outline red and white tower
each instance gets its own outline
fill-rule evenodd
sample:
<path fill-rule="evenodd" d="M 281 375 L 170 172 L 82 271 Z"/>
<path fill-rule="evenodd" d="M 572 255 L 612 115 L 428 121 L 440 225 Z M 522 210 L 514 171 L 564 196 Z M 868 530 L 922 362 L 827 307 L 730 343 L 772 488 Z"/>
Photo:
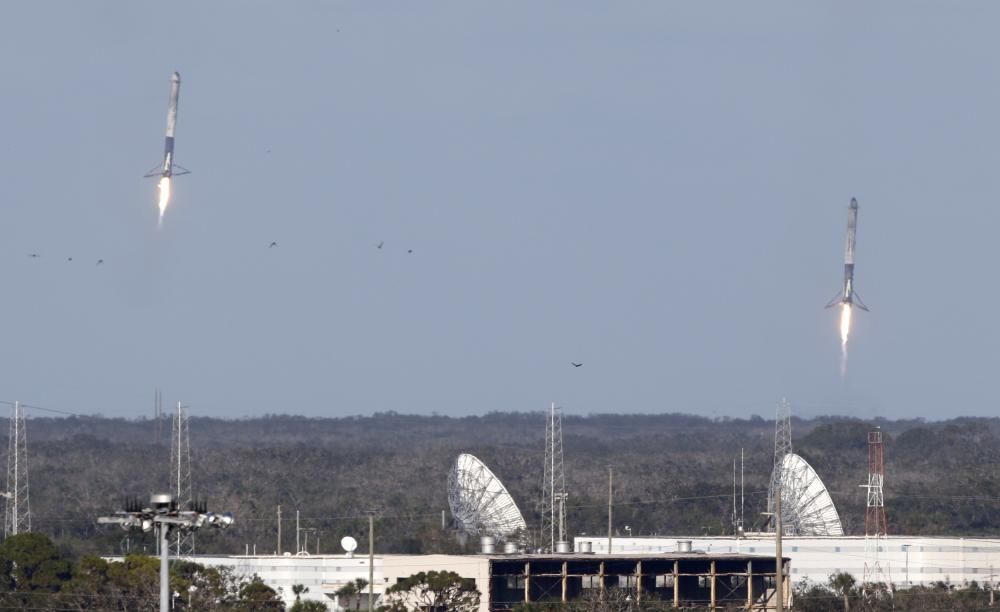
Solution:
<path fill-rule="evenodd" d="M 873 595 L 877 598 L 890 587 L 889 565 L 880 561 L 880 553 L 885 552 L 887 543 L 887 524 L 883 493 L 884 477 L 883 437 L 879 428 L 868 433 L 868 483 L 860 486 L 867 489 L 867 497 L 865 523 L 866 560 L 862 587 L 866 595 Z"/>

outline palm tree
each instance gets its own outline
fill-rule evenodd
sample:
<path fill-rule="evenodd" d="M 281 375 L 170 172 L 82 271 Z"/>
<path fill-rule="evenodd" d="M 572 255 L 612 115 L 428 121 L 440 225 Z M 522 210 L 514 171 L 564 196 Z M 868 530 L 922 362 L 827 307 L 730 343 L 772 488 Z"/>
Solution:
<path fill-rule="evenodd" d="M 336 591 L 335 594 L 341 598 L 349 598 L 353 597 L 355 601 L 355 611 L 360 610 L 361 599 L 368 584 L 367 580 L 360 578 L 356 578 L 353 582 L 349 582 Z"/>
<path fill-rule="evenodd" d="M 843 598 L 844 612 L 850 612 L 850 596 L 854 591 L 856 584 L 854 576 L 848 573 L 842 572 L 830 576 L 829 585 L 831 589 Z"/>

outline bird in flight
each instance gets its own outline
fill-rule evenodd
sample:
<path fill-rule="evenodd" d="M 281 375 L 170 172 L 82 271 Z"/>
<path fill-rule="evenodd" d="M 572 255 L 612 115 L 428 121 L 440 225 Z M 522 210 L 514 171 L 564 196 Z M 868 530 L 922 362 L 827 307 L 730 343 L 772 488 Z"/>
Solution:
<path fill-rule="evenodd" d="M 38 258 L 41 256 L 37 253 L 31 253 L 27 255 L 29 256 L 27 257 L 34 258 Z"/>
<path fill-rule="evenodd" d="M 578 368 L 582 366 L 583 364 L 584 363 L 571 362 L 571 365 L 576 368 Z"/>
<path fill-rule="evenodd" d="M 273 241 L 270 243 L 268 248 L 272 248 L 278 246 L 278 243 L 275 241 Z"/>
<path fill-rule="evenodd" d="M 98 259 L 95 265 L 101 265 L 105 262 L 104 261 L 103 259 Z"/>
<path fill-rule="evenodd" d="M 384 241 L 380 241 L 376 246 L 377 249 L 382 249 L 384 245 Z"/>
<path fill-rule="evenodd" d="M 68 257 L 67 261 L 71 262 L 73 261 L 73 257 Z"/>
<path fill-rule="evenodd" d="M 413 250 L 412 249 L 408 249 L 408 254 L 412 254 L 413 252 Z"/>

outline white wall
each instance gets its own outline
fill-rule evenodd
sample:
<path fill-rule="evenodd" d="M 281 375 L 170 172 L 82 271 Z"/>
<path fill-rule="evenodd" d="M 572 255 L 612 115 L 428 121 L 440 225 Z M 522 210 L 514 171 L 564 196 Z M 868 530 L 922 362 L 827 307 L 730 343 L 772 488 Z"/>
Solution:
<path fill-rule="evenodd" d="M 290 606 L 296 600 L 291 586 L 301 584 L 310 589 L 301 598 L 325 602 L 331 610 L 337 610 L 335 591 L 358 578 L 369 579 L 368 556 L 357 556 L 350 558 L 343 555 L 263 556 L 199 556 L 190 557 L 190 560 L 207 566 L 229 566 L 238 574 L 249 576 L 256 574 L 270 587 L 279 592 L 286 604 Z M 381 592 L 380 578 L 382 574 L 381 568 L 384 561 L 382 557 L 374 557 L 375 584 L 374 589 L 376 594 Z"/>
<path fill-rule="evenodd" d="M 342 555 L 272 556 L 194 556 L 190 560 L 208 566 L 229 566 L 239 574 L 249 576 L 256 574 L 270 587 L 278 591 L 288 606 L 295 602 L 292 585 L 301 584 L 309 588 L 303 599 L 322 601 L 332 610 L 339 610 L 334 593 L 343 586 L 359 578 L 369 580 L 368 557 L 364 555 L 348 558 Z M 422 571 L 453 571 L 464 578 L 474 579 L 481 596 L 480 611 L 486 612 L 488 608 L 489 564 L 486 557 L 445 555 L 385 555 L 375 557 L 373 591 L 377 597 L 401 579 Z"/>

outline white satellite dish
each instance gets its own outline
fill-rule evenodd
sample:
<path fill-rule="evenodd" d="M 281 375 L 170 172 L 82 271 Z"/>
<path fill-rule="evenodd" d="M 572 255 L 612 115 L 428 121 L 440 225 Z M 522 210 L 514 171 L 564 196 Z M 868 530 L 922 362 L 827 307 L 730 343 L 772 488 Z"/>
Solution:
<path fill-rule="evenodd" d="M 780 470 L 780 475 L 776 475 L 780 480 L 783 530 L 798 536 L 843 536 L 844 532 L 839 516 L 832 499 L 817 473 L 802 457 L 793 453 L 787 453 L 776 470 Z"/>
<path fill-rule="evenodd" d="M 346 552 L 348 556 L 353 556 L 353 552 L 357 549 L 358 544 L 355 538 L 348 536 L 344 536 L 340 542 L 341 546 Z"/>
<path fill-rule="evenodd" d="M 462 454 L 458 456 L 448 475 L 448 496 L 451 513 L 466 534 L 504 538 L 527 529 L 526 523 L 514 500 L 499 479 L 477 458 L 470 454 Z"/>

